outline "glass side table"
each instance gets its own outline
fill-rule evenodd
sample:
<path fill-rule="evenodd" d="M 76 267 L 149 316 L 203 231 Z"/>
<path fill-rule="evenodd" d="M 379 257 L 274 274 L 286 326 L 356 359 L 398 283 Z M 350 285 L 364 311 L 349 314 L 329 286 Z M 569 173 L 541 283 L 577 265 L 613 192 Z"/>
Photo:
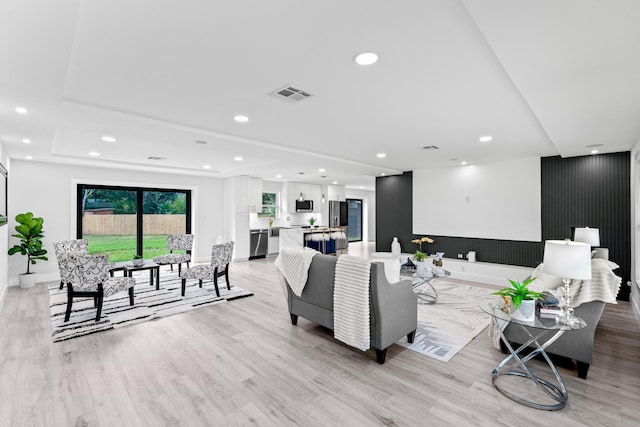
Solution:
<path fill-rule="evenodd" d="M 492 372 L 492 382 L 495 388 L 504 395 L 517 402 L 533 408 L 547 410 L 557 410 L 565 407 L 568 399 L 566 387 L 557 369 L 545 351 L 545 349 L 558 339 L 562 334 L 568 331 L 584 328 L 586 324 L 583 320 L 571 325 L 562 324 L 556 317 L 541 317 L 537 313 L 535 320 L 528 322 L 512 317 L 501 298 L 495 298 L 481 303 L 481 309 L 492 316 L 494 326 L 511 354 L 504 359 Z M 499 381 L 506 376 L 516 376 L 532 380 L 538 391 L 542 393 L 546 400 L 540 399 L 536 401 L 518 395 L 504 387 Z M 515 350 L 505 337 L 503 331 L 508 323 L 522 328 L 530 338 Z M 536 374 L 526 363 L 538 355 L 542 356 L 551 370 L 555 377 L 555 383 Z M 532 344 L 535 346 L 531 352 L 525 356 L 520 354 Z M 530 328 L 534 329 L 535 336 Z"/>
<path fill-rule="evenodd" d="M 416 273 L 401 272 L 400 275 L 404 277 L 408 277 L 412 278 L 412 286 L 414 291 L 419 299 L 429 304 L 437 303 L 438 295 L 436 290 L 431 282 L 433 279 L 449 277 L 451 275 L 450 271 L 442 269 L 442 270 L 434 275 L 433 273 L 426 273 L 423 275 L 419 275 Z"/>

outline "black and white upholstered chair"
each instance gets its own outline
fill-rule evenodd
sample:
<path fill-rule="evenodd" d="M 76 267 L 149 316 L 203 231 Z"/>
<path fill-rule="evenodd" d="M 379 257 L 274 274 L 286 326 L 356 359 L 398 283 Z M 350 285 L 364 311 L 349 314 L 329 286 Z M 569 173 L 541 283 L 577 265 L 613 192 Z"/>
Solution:
<path fill-rule="evenodd" d="M 120 292 L 128 291 L 130 305 L 134 306 L 134 287 L 136 282 L 134 278 L 124 277 L 109 277 L 112 266 L 105 254 L 77 254 L 63 253 L 58 256 L 62 280 L 66 283 L 68 300 L 64 322 L 69 321 L 74 297 L 93 297 L 94 305 L 97 309 L 96 322 L 100 320 L 104 298 Z"/>
<path fill-rule="evenodd" d="M 70 254 L 79 254 L 84 255 L 88 254 L 88 241 L 85 239 L 74 239 L 68 240 L 58 241 L 53 243 L 54 247 L 55 254 L 58 261 L 59 268 L 61 273 L 60 289 L 63 289 L 65 283 L 62 277 L 62 269 L 60 261 L 60 255 L 65 253 Z"/>
<path fill-rule="evenodd" d="M 199 282 L 199 287 L 202 288 L 203 280 L 212 279 L 214 283 L 216 294 L 219 298 L 220 294 L 218 284 L 218 277 L 224 276 L 227 284 L 227 289 L 231 290 L 229 279 L 229 265 L 233 256 L 234 241 L 218 244 L 212 246 L 211 264 L 198 265 L 184 270 L 180 275 L 182 282 L 182 296 L 185 296 L 186 284 L 186 279 L 197 279 Z"/>
<path fill-rule="evenodd" d="M 186 263 L 188 269 L 191 258 L 191 253 L 193 245 L 194 235 L 190 234 L 167 234 L 167 248 L 171 252 L 153 258 L 153 262 L 160 265 L 165 265 L 169 264 L 173 272 L 173 264 L 178 264 L 178 273 L 181 274 L 181 264 Z M 173 253 L 174 250 L 183 250 L 187 252 L 183 254 L 177 253 Z"/>

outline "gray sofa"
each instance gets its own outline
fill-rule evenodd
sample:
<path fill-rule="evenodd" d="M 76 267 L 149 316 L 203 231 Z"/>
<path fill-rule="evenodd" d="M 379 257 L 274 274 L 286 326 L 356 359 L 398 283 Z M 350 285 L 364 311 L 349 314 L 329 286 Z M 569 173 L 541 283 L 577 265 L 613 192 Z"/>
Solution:
<path fill-rule="evenodd" d="M 559 339 L 544 350 L 548 353 L 574 360 L 576 361 L 578 376 L 583 379 L 586 379 L 589 367 L 592 362 L 593 348 L 596 328 L 605 307 L 605 302 L 599 301 L 592 301 L 582 304 L 575 308 L 574 314 L 584 320 L 587 326 L 583 329 L 570 331 L 565 332 Z M 520 326 L 510 324 L 505 329 L 504 333 L 507 340 L 511 343 L 520 345 L 530 339 Z M 605 248 L 598 248 L 594 258 L 599 258 L 608 259 L 608 250 Z M 501 347 L 504 354 L 508 351 L 501 341 Z M 532 335 L 537 334 L 532 329 Z"/>
<path fill-rule="evenodd" d="M 383 263 L 373 262 L 371 266 L 370 289 L 370 335 L 371 347 L 375 349 L 377 362 L 381 364 L 385 361 L 387 348 L 402 337 L 407 336 L 409 343 L 413 342 L 417 325 L 417 298 L 412 289 L 411 280 L 405 280 L 391 284 L 386 280 Z M 318 254 L 313 257 L 309 270 L 307 282 L 300 297 L 297 297 L 288 286 L 288 306 L 292 324 L 297 325 L 298 315 L 333 330 L 333 294 L 335 270 L 337 260 L 336 256 Z"/>

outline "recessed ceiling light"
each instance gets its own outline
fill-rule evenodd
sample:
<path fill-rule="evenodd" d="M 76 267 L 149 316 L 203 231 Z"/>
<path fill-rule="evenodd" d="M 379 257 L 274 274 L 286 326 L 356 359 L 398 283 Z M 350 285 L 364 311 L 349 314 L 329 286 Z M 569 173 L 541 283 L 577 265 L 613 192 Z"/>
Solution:
<path fill-rule="evenodd" d="M 249 119 L 247 116 L 243 115 L 237 115 L 233 117 L 236 122 L 242 123 L 245 123 L 249 121 Z"/>
<path fill-rule="evenodd" d="M 493 140 L 492 136 L 487 135 L 479 138 L 479 141 L 482 142 L 489 142 Z"/>
<path fill-rule="evenodd" d="M 103 136 L 101 139 L 106 142 L 115 142 L 116 140 L 117 139 L 111 136 Z"/>
<path fill-rule="evenodd" d="M 96 157 L 100 156 L 100 153 L 98 152 L 89 152 L 90 157 L 91 156 L 95 156 Z"/>
<path fill-rule="evenodd" d="M 386 156 L 386 154 L 384 153 L 378 153 L 376 156 L 379 158 L 385 158 Z"/>
<path fill-rule="evenodd" d="M 339 183 L 337 181 L 333 181 L 332 183 L 333 185 L 337 185 Z"/>
<path fill-rule="evenodd" d="M 318 171 L 318 172 L 323 173 L 326 171 L 324 168 L 320 168 Z"/>
<path fill-rule="evenodd" d="M 26 144 L 32 143 L 31 142 L 31 140 L 26 138 L 21 140 L 23 141 L 22 142 Z"/>
<path fill-rule="evenodd" d="M 243 157 L 239 156 L 235 156 L 234 159 L 236 161 L 242 161 L 243 159 Z"/>
<path fill-rule="evenodd" d="M 211 167 L 211 166 L 207 164 L 208 165 L 203 165 L 203 168 L 206 169 L 210 169 Z"/>
<path fill-rule="evenodd" d="M 462 161 L 461 164 L 462 165 L 467 165 L 467 162 L 466 161 Z"/>
<path fill-rule="evenodd" d="M 27 114 L 28 112 L 28 110 L 26 108 L 22 107 L 16 107 L 15 110 L 17 113 L 22 114 Z"/>
<path fill-rule="evenodd" d="M 382 172 L 384 173 L 381 173 L 381 176 L 386 176 L 386 173 Z"/>
<path fill-rule="evenodd" d="M 279 175 L 274 176 L 279 179 L 282 178 L 282 175 L 278 174 Z"/>
<path fill-rule="evenodd" d="M 591 150 L 591 154 L 597 154 L 598 152 L 598 150 Z"/>
<path fill-rule="evenodd" d="M 360 189 L 364 189 L 364 186 L 360 186 Z"/>
<path fill-rule="evenodd" d="M 33 157 L 29 155 L 25 157 L 28 161 L 29 160 L 33 159 Z"/>
<path fill-rule="evenodd" d="M 378 56 L 376 53 L 372 52 L 364 52 L 357 54 L 354 58 L 354 62 L 359 65 L 367 66 L 375 64 L 378 60 Z"/>

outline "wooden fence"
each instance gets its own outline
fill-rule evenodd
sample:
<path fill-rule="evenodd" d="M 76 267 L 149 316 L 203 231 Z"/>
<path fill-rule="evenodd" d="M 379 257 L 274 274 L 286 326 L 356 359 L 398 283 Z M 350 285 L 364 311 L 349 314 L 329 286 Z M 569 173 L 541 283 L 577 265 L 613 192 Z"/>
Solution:
<path fill-rule="evenodd" d="M 85 215 L 83 218 L 83 235 L 136 235 L 136 214 L 122 214 L 120 215 Z M 159 234 L 176 234 L 185 233 L 186 225 L 186 215 L 152 214 L 145 214 L 143 217 L 143 226 L 144 234 L 148 235 Z"/>

